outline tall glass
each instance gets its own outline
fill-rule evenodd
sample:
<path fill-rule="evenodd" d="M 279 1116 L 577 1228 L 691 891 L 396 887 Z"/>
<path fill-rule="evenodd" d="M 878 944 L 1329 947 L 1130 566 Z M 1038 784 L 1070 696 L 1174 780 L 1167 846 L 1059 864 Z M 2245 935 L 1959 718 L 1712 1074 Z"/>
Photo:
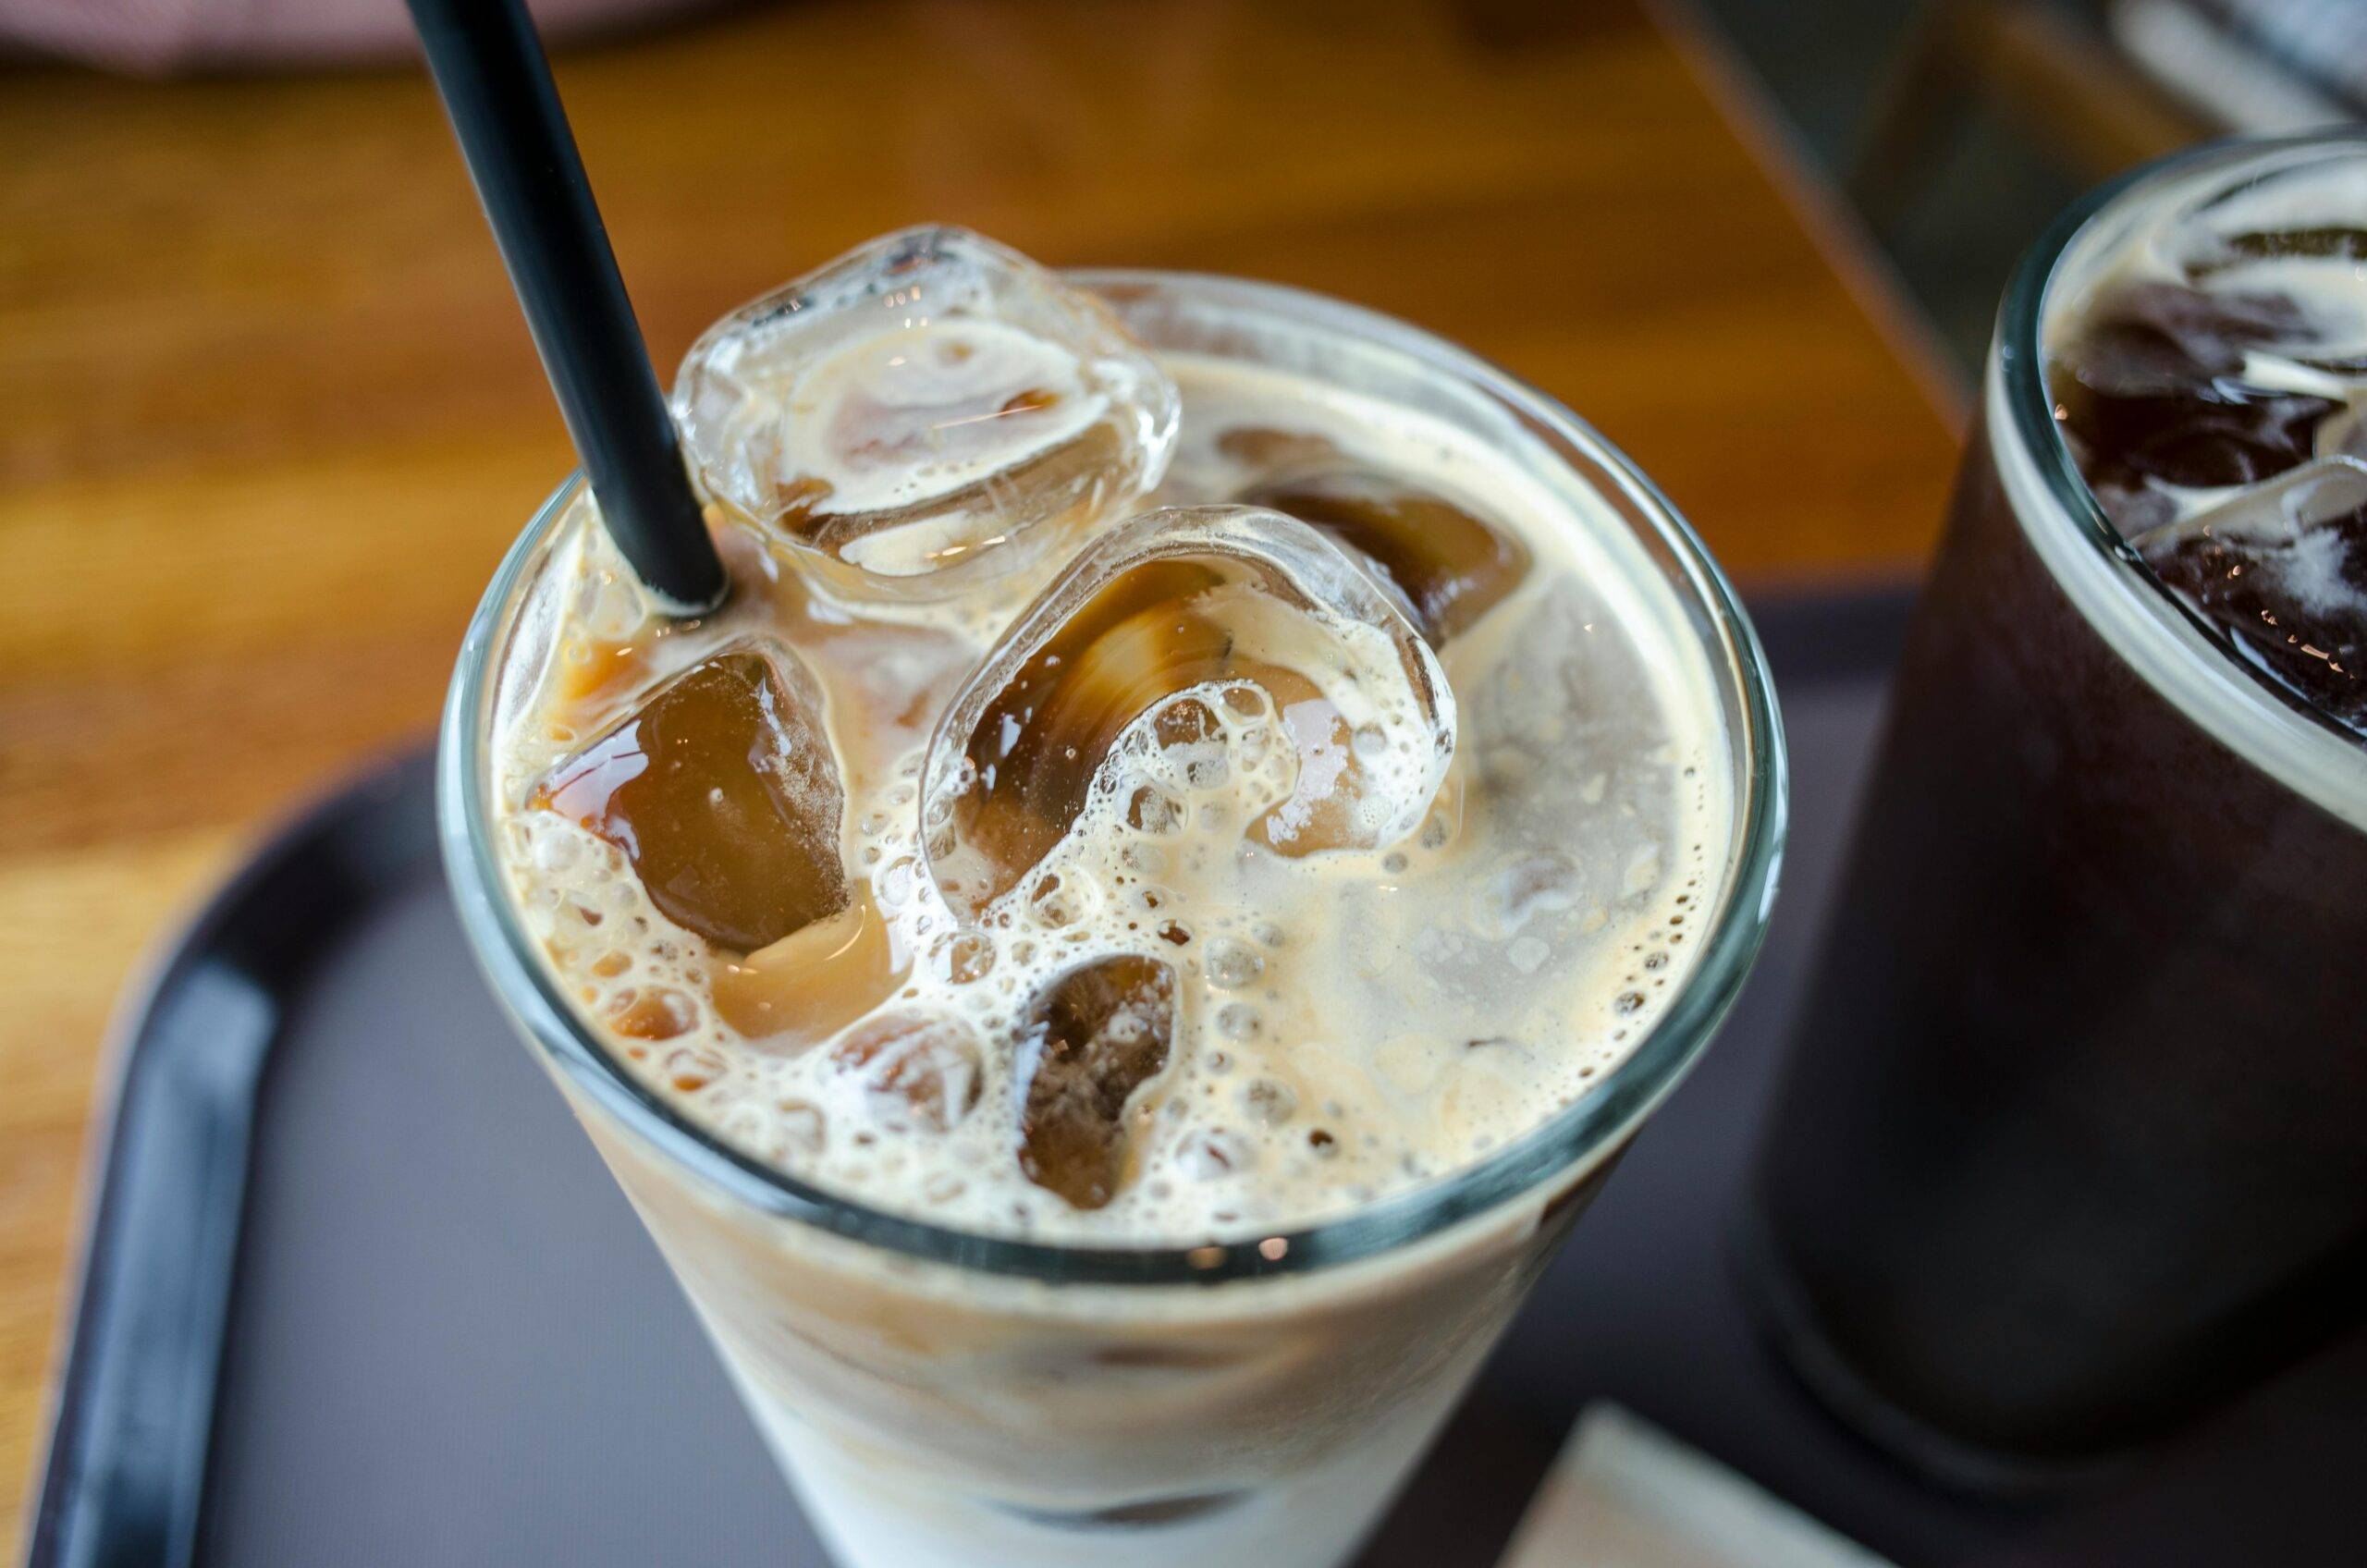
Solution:
<path fill-rule="evenodd" d="M 2219 145 L 2177 156 L 2095 194 L 2066 215 L 2023 263 L 2005 298 L 1950 522 L 1900 666 L 1878 763 L 1744 1224 L 1750 1276 L 1796 1365 L 1845 1416 L 1927 1468 L 1978 1487 L 2048 1485 L 2164 1433 L 2367 1314 L 2367 746 L 2268 676 L 2165 589 L 2099 509 L 2058 432 L 2042 352 L 2046 322 L 2137 226 L 2200 192 L 2327 157 L 2367 161 L 2367 133 Z"/>
<path fill-rule="evenodd" d="M 513 913 L 493 850 L 486 753 L 498 673 L 512 637 L 539 635 L 531 592 L 574 482 L 547 502 L 502 566 L 467 636 L 446 713 L 437 783 L 444 851 L 465 929 L 502 1002 L 561 1087 L 669 1261 L 810 1517 L 848 1568 L 1218 1562 L 1317 1568 L 1348 1556 L 1417 1458 L 1576 1216 L 1649 1113 L 1675 1084 L 1726 1011 L 1758 948 L 1772 894 L 1784 808 L 1777 718 L 1756 641 L 1730 589 L 1686 526 L 1627 461 L 1566 411 L 1461 350 L 1392 320 L 1299 292 L 1208 276 L 1085 275 L 1148 346 L 1269 364 L 1408 404 L 1481 433 L 1564 493 L 1583 486 L 1617 512 L 1674 635 L 1705 649 L 1730 741 L 1735 814 L 1718 900 L 1683 990 L 1630 1057 L 1556 1119 L 1455 1177 L 1306 1231 L 1187 1250 L 1062 1247 L 965 1234 L 866 1207 L 757 1163 L 680 1116 L 619 1064 L 554 986 Z"/>

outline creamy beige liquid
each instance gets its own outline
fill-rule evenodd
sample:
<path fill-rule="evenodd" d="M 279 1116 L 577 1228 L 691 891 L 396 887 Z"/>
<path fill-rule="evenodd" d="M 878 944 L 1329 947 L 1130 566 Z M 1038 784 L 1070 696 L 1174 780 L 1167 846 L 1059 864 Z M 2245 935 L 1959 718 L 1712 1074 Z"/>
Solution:
<path fill-rule="evenodd" d="M 580 500 L 503 677 L 497 763 L 504 853 L 515 897 L 558 978 L 631 1068 L 683 1111 L 758 1158 L 866 1204 L 980 1233 L 1108 1244 L 1187 1244 L 1297 1228 L 1448 1175 L 1552 1118 L 1635 1046 L 1688 973 L 1731 837 L 1730 768 L 1707 661 L 1620 521 L 1591 496 L 1557 492 L 1448 423 L 1275 371 L 1173 355 L 1183 434 L 1154 505 L 1226 502 L 1255 483 L 1294 436 L 1328 440 L 1361 467 L 1414 483 L 1518 535 L 1533 557 L 1521 585 L 1439 650 L 1453 694 L 1456 742 L 1441 804 L 1392 841 L 1292 859 L 1244 840 L 1244 827 L 1289 789 L 1253 742 L 1224 768 L 1167 778 L 1182 810 L 1152 836 L 1109 810 L 1088 810 L 1055 851 L 1061 897 L 1031 897 L 1036 879 L 965 921 L 939 895 L 920 852 L 920 778 L 931 730 L 957 686 L 1055 569 L 936 605 L 844 606 L 816 594 L 742 523 L 719 524 L 742 591 L 726 613 L 690 631 L 659 627 Z M 817 1023 L 796 1037 L 743 1035 L 717 1003 L 746 967 L 660 914 L 618 849 L 563 815 L 533 806 L 535 784 L 673 673 L 752 633 L 777 638 L 800 655 L 820 688 L 846 793 L 840 830 L 864 928 L 814 967 Z M 1173 965 L 1176 1023 L 1166 1067 L 1127 1102 L 1123 1181 L 1103 1207 L 1081 1209 L 1028 1178 L 1020 1161 L 1022 1084 L 1012 1043 L 1032 997 L 1080 962 L 1117 953 Z M 883 1014 L 946 1020 L 955 1043 L 883 1081 L 882 1058 L 848 1047 Z"/>

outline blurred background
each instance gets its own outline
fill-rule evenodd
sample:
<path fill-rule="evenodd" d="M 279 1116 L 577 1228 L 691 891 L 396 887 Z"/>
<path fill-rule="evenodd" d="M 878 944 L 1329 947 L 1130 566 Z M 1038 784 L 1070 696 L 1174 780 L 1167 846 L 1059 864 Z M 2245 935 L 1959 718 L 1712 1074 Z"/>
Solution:
<path fill-rule="evenodd" d="M 1704 7 L 1766 89 L 1821 174 L 1838 185 L 1968 374 L 1977 368 L 2007 271 L 2050 218 L 2081 190 L 2131 165 L 2197 140 L 2230 134 L 2271 134 L 2359 118 L 2367 109 L 2367 6 L 2357 0 L 1816 0 L 1796 5 L 1713 0 Z"/>
<path fill-rule="evenodd" d="M 926 218 L 963 222 L 1050 263 L 1184 267 L 1263 276 L 1355 299 L 1465 341 L 1563 398 L 1639 459 L 1753 593 L 1911 576 L 1934 533 L 1992 311 L 2014 259 L 2070 196 L 2117 170 L 2201 137 L 2356 118 L 2367 104 L 2367 0 L 551 0 L 534 6 L 661 374 L 713 316 L 874 234 Z M 468 613 L 507 543 L 572 459 L 397 0 L 0 0 L 0 1526 L 13 1530 L 34 1455 L 105 1021 L 139 957 L 278 813 L 427 730 Z"/>

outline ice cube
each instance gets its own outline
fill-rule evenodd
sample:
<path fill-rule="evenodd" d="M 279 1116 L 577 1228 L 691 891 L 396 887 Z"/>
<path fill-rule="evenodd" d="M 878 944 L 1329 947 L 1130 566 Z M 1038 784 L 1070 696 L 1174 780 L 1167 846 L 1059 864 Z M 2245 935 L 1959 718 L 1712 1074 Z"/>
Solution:
<path fill-rule="evenodd" d="M 2311 456 L 2315 424 L 2337 406 L 2326 398 L 2244 381 L 2248 350 L 2300 329 L 2297 309 L 2283 295 L 2200 291 L 2170 283 L 2150 282 L 2122 288 L 2097 301 L 2078 334 L 2055 351 L 2052 380 L 2058 418 L 2074 442 L 2091 487 L 2135 490 L 2147 479 L 2182 486 L 2211 487 L 2257 483 L 2294 466 Z"/>
<path fill-rule="evenodd" d="M 890 1130 L 942 1133 L 960 1122 L 979 1098 L 981 1055 L 975 1028 L 961 1019 L 916 1011 L 892 1011 L 864 1020 L 832 1048 L 829 1059 L 842 1071 L 857 1078 L 865 1109 L 874 1121 Z"/>
<path fill-rule="evenodd" d="M 1173 443 L 1181 406 L 1172 382 L 1099 301 L 1005 248 L 960 228 L 925 227 L 881 238 L 726 317 L 693 344 L 679 375 L 673 403 L 695 474 L 713 499 L 767 528 L 837 591 L 865 597 L 936 598 L 1028 566 L 1100 520 L 1122 516 L 1161 478 Z"/>
<path fill-rule="evenodd" d="M 1391 477 L 1354 468 L 1330 468 L 1260 484 L 1237 498 L 1245 505 L 1272 508 L 1308 522 L 1372 562 L 1404 594 L 1425 634 L 1439 646 L 1461 633 L 1518 585 L 1530 565 L 1528 550 L 1517 538 L 1442 496 Z"/>
<path fill-rule="evenodd" d="M 931 871 L 952 909 L 971 915 L 1012 888 L 1067 835 L 1096 793 L 1126 795 L 1125 818 L 1136 831 L 1157 835 L 1181 827 L 1179 791 L 1267 777 L 1274 758 L 1290 770 L 1286 789 L 1240 819 L 1249 838 L 1283 855 L 1379 847 L 1415 833 L 1441 790 L 1456 742 L 1454 698 L 1429 646 L 1374 577 L 1309 525 L 1267 509 L 1210 506 L 1146 512 L 1110 532 L 1081 555 L 1019 619 L 956 694 L 932 740 L 923 776 L 924 828 Z M 1167 767 L 1161 782 L 1133 777 L 1147 755 Z"/>
<path fill-rule="evenodd" d="M 1063 973 L 1034 998 L 1017 1038 L 1016 1065 L 1024 1088 L 1020 1160 L 1027 1178 L 1079 1208 L 1101 1208 L 1114 1196 L 1124 1175 L 1126 1103 L 1167 1063 L 1174 1024 L 1174 970 L 1165 962 L 1146 957 L 1121 955 L 1096 960 Z"/>
<path fill-rule="evenodd" d="M 879 1005 L 898 988 L 912 967 L 912 959 L 875 901 L 869 885 L 857 884 L 847 906 L 828 918 L 818 919 L 743 957 L 718 955 L 709 982 L 717 1013 L 752 1045 L 775 1055 L 797 1055 Z"/>
<path fill-rule="evenodd" d="M 625 852 L 655 907 L 676 924 L 722 949 L 744 954 L 847 911 L 852 898 L 840 856 L 841 781 L 826 731 L 819 687 L 794 653 L 747 641 L 729 647 L 665 683 L 632 715 L 546 777 L 533 791 L 531 804 L 570 817 Z"/>
<path fill-rule="evenodd" d="M 2249 290 L 2224 287 L 2208 290 L 2156 279 L 2115 287 L 2093 305 L 2086 340 L 2102 352 L 2084 378 L 2102 388 L 2126 393 L 2165 390 L 2240 372 L 2249 349 L 2289 338 L 2307 328 L 2300 310 L 2289 297 L 2273 289 Z"/>
<path fill-rule="evenodd" d="M 2367 732 L 2367 462 L 2338 456 L 2314 460 L 2209 509 L 2143 534 L 2135 543 L 2162 581 L 2226 629 L 2275 675 L 2347 724 Z"/>

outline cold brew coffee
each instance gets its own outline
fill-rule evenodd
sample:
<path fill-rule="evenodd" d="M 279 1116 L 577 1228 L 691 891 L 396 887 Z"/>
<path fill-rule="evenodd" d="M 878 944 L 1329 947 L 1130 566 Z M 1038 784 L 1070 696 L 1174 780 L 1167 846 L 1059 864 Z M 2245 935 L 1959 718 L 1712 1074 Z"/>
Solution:
<path fill-rule="evenodd" d="M 1951 521 L 1899 671 L 1884 738 L 1746 1222 L 1752 1278 L 1799 1366 L 1847 1415 L 1930 1466 L 1976 1485 L 2044 1484 L 2162 1434 L 2367 1316 L 2367 141 L 2349 134 L 2297 144 L 2233 144 L 2178 158 L 2081 209 L 2030 260 L 2008 298 Z"/>

